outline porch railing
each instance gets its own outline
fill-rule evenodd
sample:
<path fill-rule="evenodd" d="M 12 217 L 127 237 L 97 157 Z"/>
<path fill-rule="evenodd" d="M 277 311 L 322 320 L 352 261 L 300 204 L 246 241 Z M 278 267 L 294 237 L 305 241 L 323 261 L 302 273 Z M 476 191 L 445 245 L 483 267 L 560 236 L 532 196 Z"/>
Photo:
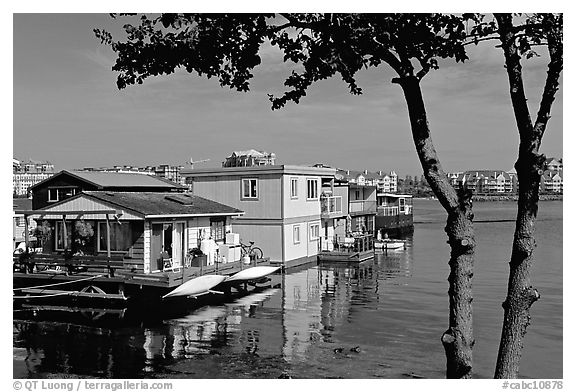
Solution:
<path fill-rule="evenodd" d="M 384 216 L 410 215 L 412 212 L 412 206 L 410 205 L 405 205 L 401 207 L 395 206 L 378 206 L 376 211 L 377 215 Z"/>
<path fill-rule="evenodd" d="M 342 196 L 325 196 L 320 198 L 321 212 L 322 215 L 326 215 L 336 213 L 342 213 Z"/>
<path fill-rule="evenodd" d="M 352 213 L 358 213 L 362 212 L 367 213 L 375 213 L 376 211 L 376 201 L 360 200 L 356 200 L 354 201 L 349 201 L 349 212 Z"/>
<path fill-rule="evenodd" d="M 352 236 L 348 237 L 339 235 L 326 237 L 321 237 L 319 243 L 319 250 L 322 251 L 334 252 L 353 253 L 369 251 L 374 249 L 374 238 L 372 233 Z"/>

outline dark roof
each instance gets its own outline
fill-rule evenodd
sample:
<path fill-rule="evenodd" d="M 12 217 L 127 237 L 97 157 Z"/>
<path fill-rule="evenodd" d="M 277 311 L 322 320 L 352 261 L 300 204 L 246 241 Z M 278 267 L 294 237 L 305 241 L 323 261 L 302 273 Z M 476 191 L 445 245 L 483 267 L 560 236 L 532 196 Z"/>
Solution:
<path fill-rule="evenodd" d="M 138 187 L 144 187 L 149 188 L 153 187 L 162 188 L 176 188 L 185 189 L 186 187 L 161 177 L 151 175 L 136 173 L 128 173 L 89 171 L 71 171 L 64 170 L 47 179 L 38 183 L 30 188 L 34 188 L 48 181 L 51 181 L 58 176 L 66 174 L 81 179 L 98 187 L 105 188 Z"/>
<path fill-rule="evenodd" d="M 208 214 L 228 214 L 232 215 L 243 213 L 241 210 L 210 200 L 197 196 L 185 193 L 153 192 L 121 192 L 99 191 L 86 191 L 81 193 L 105 202 L 113 204 L 119 207 L 131 210 L 146 216 L 151 215 L 185 215 Z"/>
<path fill-rule="evenodd" d="M 32 200 L 27 198 L 13 198 L 13 210 L 31 210 L 32 208 Z"/>

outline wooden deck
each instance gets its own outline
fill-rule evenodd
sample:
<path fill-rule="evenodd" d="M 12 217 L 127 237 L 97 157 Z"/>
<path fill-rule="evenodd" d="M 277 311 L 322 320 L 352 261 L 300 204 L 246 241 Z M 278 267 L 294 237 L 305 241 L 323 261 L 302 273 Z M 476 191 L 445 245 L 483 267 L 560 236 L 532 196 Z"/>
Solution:
<path fill-rule="evenodd" d="M 317 258 L 318 262 L 360 262 L 374 258 L 374 250 L 367 250 L 369 251 L 355 252 L 327 251 L 323 251 L 318 254 Z"/>
<path fill-rule="evenodd" d="M 174 288 L 195 277 L 209 274 L 232 275 L 244 269 L 259 265 L 270 265 L 269 258 L 263 258 L 263 259 L 252 261 L 250 265 L 244 265 L 241 261 L 229 263 L 218 263 L 213 265 L 200 267 L 185 267 L 177 269 L 175 271 L 148 273 L 150 274 L 138 273 L 124 273 L 123 275 L 125 284 L 143 285 L 159 287 Z"/>
<path fill-rule="evenodd" d="M 374 240 L 372 234 L 350 237 L 336 237 L 333 239 L 323 239 L 332 246 L 325 250 L 321 238 L 320 245 L 320 250 L 317 257 L 318 262 L 361 262 L 370 259 L 374 257 Z"/>
<path fill-rule="evenodd" d="M 211 274 L 231 275 L 244 269 L 259 265 L 269 265 L 269 257 L 258 260 L 254 260 L 248 265 L 239 262 L 223 263 L 200 267 L 183 267 L 170 271 L 147 273 L 134 273 L 122 271 L 111 276 L 105 272 L 84 271 L 72 273 L 54 270 L 34 271 L 22 272 L 18 270 L 13 272 L 14 292 L 14 299 L 22 300 L 45 299 L 66 299 L 90 301 L 104 300 L 115 302 L 124 302 L 142 294 L 156 296 L 163 292 L 168 291 L 191 279 L 202 275 Z"/>

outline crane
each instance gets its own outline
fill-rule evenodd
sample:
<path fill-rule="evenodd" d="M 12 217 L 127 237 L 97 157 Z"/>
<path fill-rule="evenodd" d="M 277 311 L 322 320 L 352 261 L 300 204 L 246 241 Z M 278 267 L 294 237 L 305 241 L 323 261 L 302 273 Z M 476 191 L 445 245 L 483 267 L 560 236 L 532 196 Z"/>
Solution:
<path fill-rule="evenodd" d="M 194 169 L 194 164 L 199 163 L 207 162 L 211 160 L 210 159 L 206 159 L 195 161 L 194 161 L 192 157 L 185 163 L 188 163 L 190 165 L 191 169 Z"/>

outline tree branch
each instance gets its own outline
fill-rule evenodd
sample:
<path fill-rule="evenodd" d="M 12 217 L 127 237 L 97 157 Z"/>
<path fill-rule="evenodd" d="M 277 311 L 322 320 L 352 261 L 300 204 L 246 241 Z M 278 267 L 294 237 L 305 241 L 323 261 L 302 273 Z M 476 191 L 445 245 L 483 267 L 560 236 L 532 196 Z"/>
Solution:
<path fill-rule="evenodd" d="M 510 93 L 516 121 L 521 140 L 529 136 L 532 130 L 532 123 L 523 85 L 522 74 L 522 68 L 520 62 L 520 57 L 515 40 L 515 35 L 513 31 L 512 14 L 494 14 L 498 24 L 498 32 L 504 53 L 506 66 L 510 87 Z"/>
<path fill-rule="evenodd" d="M 534 129 L 537 137 L 541 140 L 542 137 L 549 119 L 552 105 L 555 99 L 555 95 L 559 87 L 559 81 L 560 75 L 563 69 L 563 41 L 557 36 L 556 31 L 550 31 L 547 35 L 549 53 L 550 55 L 550 61 L 548 67 L 548 71 L 546 80 Z"/>

